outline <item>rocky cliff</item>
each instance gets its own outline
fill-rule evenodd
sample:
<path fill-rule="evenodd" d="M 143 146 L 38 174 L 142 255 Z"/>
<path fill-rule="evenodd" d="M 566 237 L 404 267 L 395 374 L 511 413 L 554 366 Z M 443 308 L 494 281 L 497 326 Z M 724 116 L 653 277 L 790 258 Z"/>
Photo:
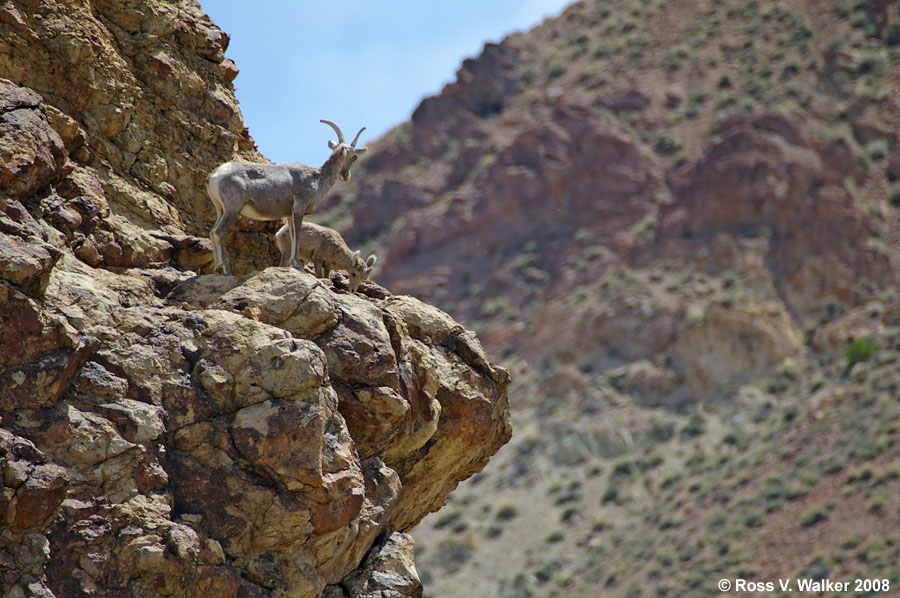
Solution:
<path fill-rule="evenodd" d="M 236 157 L 262 161 L 242 123 L 230 83 L 238 71 L 224 55 L 228 40 L 193 2 L 95 0 L 50 2 L 26 1 L 0 4 L 0 519 L 0 592 L 5 596 L 341 596 L 422 595 L 406 531 L 442 504 L 459 481 L 478 471 L 510 436 L 506 371 L 490 364 L 476 337 L 434 307 L 370 284 L 354 295 L 340 279 L 321 281 L 302 271 L 266 267 L 276 261 L 269 228 L 245 221 L 230 245 L 242 278 L 208 275 L 212 255 L 205 235 L 213 215 L 202 181 L 215 164 Z"/>

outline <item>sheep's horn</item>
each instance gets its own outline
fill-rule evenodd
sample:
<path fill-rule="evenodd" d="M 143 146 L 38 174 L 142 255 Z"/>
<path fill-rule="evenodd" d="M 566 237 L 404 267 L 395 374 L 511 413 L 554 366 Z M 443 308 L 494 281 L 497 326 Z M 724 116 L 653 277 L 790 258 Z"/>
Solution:
<path fill-rule="evenodd" d="M 324 119 L 322 119 L 319 121 L 332 127 L 336 133 L 338 137 L 338 143 L 344 143 L 344 137 L 339 127 L 335 123 Z"/>
<path fill-rule="evenodd" d="M 365 131 L 366 127 L 362 127 L 353 140 L 350 147 L 355 149 L 355 146 L 362 132 Z"/>

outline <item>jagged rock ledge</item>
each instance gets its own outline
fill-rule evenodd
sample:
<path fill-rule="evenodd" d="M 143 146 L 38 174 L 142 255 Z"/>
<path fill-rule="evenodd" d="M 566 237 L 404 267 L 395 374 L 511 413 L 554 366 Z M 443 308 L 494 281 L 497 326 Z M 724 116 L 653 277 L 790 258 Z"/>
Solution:
<path fill-rule="evenodd" d="M 129 595 L 320 596 L 332 584 L 329 595 L 365 596 L 376 583 L 357 570 L 374 544 L 393 555 L 411 552 L 410 540 L 400 533 L 440 506 L 459 481 L 479 470 L 510 435 L 506 371 L 490 364 L 476 338 L 443 313 L 411 297 L 390 295 L 373 285 L 365 287 L 373 297 L 347 293 L 294 268 L 270 268 L 242 278 L 191 275 L 169 268 L 114 274 L 91 268 L 66 253 L 49 273 L 44 305 L 2 281 L 5 310 L 30 323 L 26 347 L 42 346 L 43 354 L 6 370 L 0 434 L 4 488 L 0 506 L 4 519 L 2 578 L 4 595 L 27 595 L 26 588 L 42 586 L 58 596 L 104 595 L 128 579 Z M 3 329 L 3 363 L 14 361 L 24 339 Z M 403 595 L 417 595 L 414 565 L 391 562 L 384 566 L 410 570 Z"/>

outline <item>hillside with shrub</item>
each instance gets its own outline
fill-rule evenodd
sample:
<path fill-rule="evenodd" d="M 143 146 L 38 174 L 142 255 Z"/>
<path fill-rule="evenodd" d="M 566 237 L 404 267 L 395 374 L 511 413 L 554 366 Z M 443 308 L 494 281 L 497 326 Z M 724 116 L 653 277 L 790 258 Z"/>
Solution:
<path fill-rule="evenodd" d="M 372 147 L 353 181 L 328 200 L 319 219 L 341 228 L 351 245 L 379 253 L 379 284 L 432 301 L 478 332 L 490 354 L 512 370 L 513 439 L 480 474 L 453 492 L 450 504 L 417 527 L 417 559 L 428 596 L 719 596 L 719 578 L 772 581 L 780 577 L 884 578 L 897 588 L 900 508 L 898 451 L 900 342 L 900 251 L 900 8 L 892 1 L 585 0 L 529 31 L 512 35 L 463 63 L 456 79 Z"/>

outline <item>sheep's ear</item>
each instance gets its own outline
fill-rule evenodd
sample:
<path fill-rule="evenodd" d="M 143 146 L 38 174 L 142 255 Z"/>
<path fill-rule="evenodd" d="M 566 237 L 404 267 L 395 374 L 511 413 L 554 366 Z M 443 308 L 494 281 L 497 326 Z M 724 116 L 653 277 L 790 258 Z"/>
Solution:
<path fill-rule="evenodd" d="M 328 144 L 329 149 L 333 150 L 338 144 L 332 140 L 330 140 L 329 139 Z"/>
<path fill-rule="evenodd" d="M 369 149 L 366 147 L 362 147 L 360 148 L 354 148 L 354 154 L 358 155 L 366 152 Z"/>
<path fill-rule="evenodd" d="M 360 251 L 358 250 L 356 251 L 354 251 L 352 255 L 352 259 L 354 262 L 360 259 Z"/>
<path fill-rule="evenodd" d="M 377 255 L 376 257 L 374 254 L 370 255 L 366 261 L 366 265 L 368 269 L 371 269 L 375 264 L 377 260 Z"/>

